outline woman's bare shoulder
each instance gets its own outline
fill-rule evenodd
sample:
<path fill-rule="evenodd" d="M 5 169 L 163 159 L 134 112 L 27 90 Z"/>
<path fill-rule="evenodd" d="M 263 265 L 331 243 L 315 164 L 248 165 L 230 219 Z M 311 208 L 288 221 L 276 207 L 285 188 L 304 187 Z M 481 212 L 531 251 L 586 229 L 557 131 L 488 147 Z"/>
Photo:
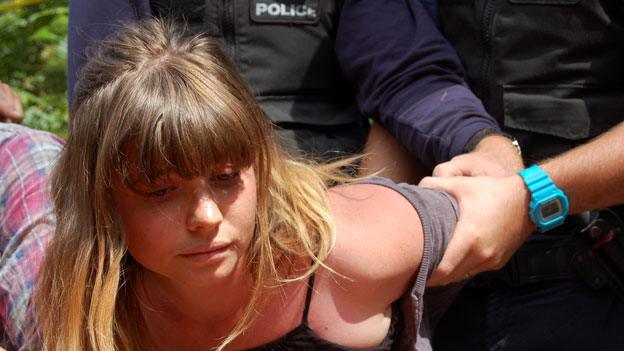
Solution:
<path fill-rule="evenodd" d="M 328 265 L 340 273 L 351 279 L 354 288 L 366 289 L 370 286 L 385 287 L 376 293 L 393 300 L 401 295 L 419 268 L 423 249 L 423 231 L 421 222 L 416 210 L 406 198 L 395 190 L 384 186 L 371 184 L 351 184 L 336 187 L 329 190 L 330 207 L 337 227 L 337 237 L 335 247 L 327 261 Z M 367 290 L 360 290 L 365 294 Z"/>

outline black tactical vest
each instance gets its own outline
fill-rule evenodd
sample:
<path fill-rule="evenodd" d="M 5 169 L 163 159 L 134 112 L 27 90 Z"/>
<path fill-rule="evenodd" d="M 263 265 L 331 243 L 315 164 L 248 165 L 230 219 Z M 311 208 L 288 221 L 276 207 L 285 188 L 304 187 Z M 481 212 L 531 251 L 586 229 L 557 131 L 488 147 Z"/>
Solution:
<path fill-rule="evenodd" d="M 440 21 L 445 35 L 457 50 L 465 66 L 469 82 L 490 113 L 495 116 L 507 132 L 517 137 L 522 145 L 526 163 L 531 163 L 555 155 L 586 141 L 624 120 L 624 0 L 439 0 Z"/>
<path fill-rule="evenodd" d="M 326 136 L 314 134 L 316 130 L 319 134 L 338 133 L 346 128 L 346 134 L 355 134 L 355 140 L 342 141 L 332 145 L 317 145 L 310 148 L 323 150 L 306 150 L 306 145 L 298 145 L 306 151 L 322 152 L 338 147 L 342 151 L 355 152 L 363 146 L 366 136 L 363 116 L 358 112 L 352 91 L 342 75 L 334 50 L 334 39 L 342 1 L 331 0 L 151 0 L 151 11 L 155 16 L 183 18 L 189 23 L 192 31 L 209 35 L 221 39 L 239 71 L 251 87 L 264 111 L 273 122 L 286 128 L 300 128 L 310 135 L 310 142 Z M 363 130 L 353 131 L 355 127 Z"/>

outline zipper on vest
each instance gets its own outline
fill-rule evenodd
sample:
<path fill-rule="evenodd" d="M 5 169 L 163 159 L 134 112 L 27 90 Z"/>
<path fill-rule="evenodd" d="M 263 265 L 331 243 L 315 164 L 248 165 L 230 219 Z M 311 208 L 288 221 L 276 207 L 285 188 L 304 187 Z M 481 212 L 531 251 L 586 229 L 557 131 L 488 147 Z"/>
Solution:
<path fill-rule="evenodd" d="M 234 16 L 234 12 L 233 8 L 235 0 L 223 0 L 223 9 L 222 28 L 223 36 L 226 48 L 232 60 L 235 60 L 235 31 Z"/>
<path fill-rule="evenodd" d="M 480 95 L 483 102 L 486 107 L 489 106 L 490 92 L 490 82 L 489 73 L 492 59 L 491 40 L 491 36 L 492 20 L 494 12 L 494 0 L 485 0 L 484 3 L 481 21 L 483 50 L 482 55 L 483 58 L 481 68 L 481 74 L 479 84 Z"/>

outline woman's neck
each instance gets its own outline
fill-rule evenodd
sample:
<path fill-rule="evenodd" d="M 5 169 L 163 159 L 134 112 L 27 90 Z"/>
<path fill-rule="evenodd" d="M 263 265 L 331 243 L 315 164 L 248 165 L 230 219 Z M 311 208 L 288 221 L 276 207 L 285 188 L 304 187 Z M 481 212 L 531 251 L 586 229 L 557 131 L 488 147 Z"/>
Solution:
<path fill-rule="evenodd" d="M 188 343 L 201 343 L 203 349 L 210 345 L 215 345 L 234 328 L 242 316 L 251 297 L 252 285 L 252 279 L 242 274 L 233 275 L 228 281 L 222 281 L 218 284 L 206 286 L 190 286 L 153 276 L 148 273 L 144 273 L 142 283 L 138 285 L 138 296 L 145 323 L 149 333 L 157 344 L 167 349 L 166 345 L 171 343 L 176 348 L 182 347 Z M 191 345 L 187 349 L 194 349 Z"/>
<path fill-rule="evenodd" d="M 253 281 L 249 274 L 234 275 L 226 282 L 221 281 L 218 285 L 205 287 L 190 287 L 156 277 L 145 275 L 137 288 L 139 300 L 145 323 L 149 333 L 160 349 L 176 349 L 203 350 L 215 348 L 229 334 L 241 319 L 252 297 Z M 307 280 L 283 285 L 276 283 L 264 285 L 274 286 L 281 285 L 281 288 L 265 290 L 254 308 L 260 318 L 253 323 L 244 338 L 238 339 L 231 345 L 234 349 L 248 348 L 269 341 L 286 333 L 300 323 L 307 286 Z M 307 261 L 291 262 L 291 274 L 297 274 L 307 268 Z"/>

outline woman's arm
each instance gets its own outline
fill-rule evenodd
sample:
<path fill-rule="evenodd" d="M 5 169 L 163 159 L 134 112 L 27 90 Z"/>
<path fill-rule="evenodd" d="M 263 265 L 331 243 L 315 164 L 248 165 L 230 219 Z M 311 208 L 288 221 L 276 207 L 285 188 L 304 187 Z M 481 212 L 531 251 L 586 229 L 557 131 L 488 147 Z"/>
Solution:
<path fill-rule="evenodd" d="M 327 263 L 338 272 L 352 280 L 349 284 L 353 284 L 354 290 L 350 292 L 352 298 L 375 301 L 386 306 L 399 298 L 412 282 L 422 259 L 424 243 L 423 227 L 418 213 L 411 203 L 401 194 L 387 187 L 374 184 L 355 184 L 336 187 L 330 190 L 330 201 L 332 213 L 335 219 L 337 228 L 337 237 L 336 244 Z"/>
<path fill-rule="evenodd" d="M 456 224 L 458 214 L 455 200 L 438 190 L 420 188 L 405 184 L 397 185 L 383 178 L 370 178 L 359 184 L 341 186 L 330 190 L 330 203 L 338 229 L 336 246 L 327 260 L 327 264 L 345 277 L 335 274 L 323 274 L 337 305 L 349 312 L 349 308 L 362 313 L 362 305 L 368 308 L 368 316 L 379 318 L 381 314 L 388 313 L 391 304 L 400 298 L 403 317 L 407 321 L 402 332 L 402 347 L 414 347 L 419 335 L 427 335 L 428 323 L 420 323 L 424 316 L 423 300 L 426 281 L 440 260 Z M 429 311 L 443 309 L 437 302 L 435 306 L 429 306 Z M 451 298 L 444 300 L 442 304 L 450 304 Z"/>
<path fill-rule="evenodd" d="M 393 314 L 398 312 L 390 306 L 410 289 L 422 261 L 424 244 L 422 225 L 416 212 L 409 202 L 397 192 L 383 186 L 367 184 L 354 184 L 335 187 L 329 191 L 329 200 L 337 231 L 336 243 L 325 263 L 330 269 L 321 268 L 315 276 L 311 308 L 308 318 L 308 325 L 321 338 L 356 348 L 369 348 L 378 344 L 387 337 Z"/>
<path fill-rule="evenodd" d="M 458 206 L 454 199 L 442 191 L 422 188 L 405 184 L 398 185 L 382 178 L 372 178 L 362 182 L 371 184 L 356 184 L 340 186 L 330 190 L 330 203 L 338 229 L 336 247 L 328 259 L 329 264 L 335 264 L 336 269 L 344 270 L 343 274 L 360 282 L 380 286 L 380 281 L 393 282 L 379 291 L 376 297 L 388 303 L 393 301 L 410 287 L 422 293 L 427 279 L 440 261 L 453 232 L 458 218 Z"/>

